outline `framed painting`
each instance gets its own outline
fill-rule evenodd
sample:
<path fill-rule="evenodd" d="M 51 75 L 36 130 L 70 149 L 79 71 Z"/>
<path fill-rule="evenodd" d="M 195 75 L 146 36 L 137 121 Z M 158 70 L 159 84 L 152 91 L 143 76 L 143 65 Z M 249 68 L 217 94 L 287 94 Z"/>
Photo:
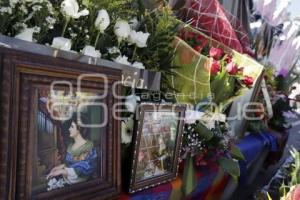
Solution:
<path fill-rule="evenodd" d="M 171 180 L 177 177 L 178 161 L 180 152 L 185 113 L 186 107 L 182 105 L 170 104 L 142 104 L 138 106 L 138 110 L 136 118 L 135 129 L 133 139 L 133 157 L 130 180 L 129 192 L 133 193 Z"/>
<path fill-rule="evenodd" d="M 1 113 L 6 113 L 1 118 L 1 158 L 6 162 L 5 166 L 1 165 L 0 194 L 5 199 L 100 199 L 117 198 L 120 193 L 120 143 L 119 138 L 120 122 L 113 117 L 113 105 L 119 101 L 113 94 L 120 94 L 120 87 L 113 85 L 121 79 L 121 71 L 113 69 L 64 60 L 24 53 L 0 48 L 2 55 L 1 76 Z"/>

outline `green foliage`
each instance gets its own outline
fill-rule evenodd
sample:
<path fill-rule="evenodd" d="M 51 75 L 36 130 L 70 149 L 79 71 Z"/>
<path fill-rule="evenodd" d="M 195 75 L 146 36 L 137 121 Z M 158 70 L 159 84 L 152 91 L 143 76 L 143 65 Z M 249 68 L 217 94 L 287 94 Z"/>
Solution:
<path fill-rule="evenodd" d="M 183 179 L 182 192 L 184 196 L 186 196 L 192 192 L 196 186 L 196 181 L 195 170 L 193 160 L 194 159 L 190 156 L 189 155 L 185 161 L 185 166 L 183 175 Z"/>
<path fill-rule="evenodd" d="M 54 29 L 54 25 L 57 21 L 57 13 L 50 2 L 51 1 L 45 0 L 39 0 L 37 1 L 0 1 L 0 32 L 5 35 L 14 36 L 18 34 L 22 29 L 27 28 L 34 28 L 34 33 L 33 38 L 38 42 L 44 42 L 44 38 L 46 37 L 50 30 Z"/>
<path fill-rule="evenodd" d="M 230 150 L 230 154 L 231 154 L 233 158 L 240 160 L 245 160 L 245 157 L 244 156 L 238 147 L 234 145 Z"/>
<path fill-rule="evenodd" d="M 269 128 L 267 126 L 262 120 L 256 120 L 254 121 L 249 121 L 247 127 L 247 131 L 251 132 L 252 133 L 259 133 Z"/>
<path fill-rule="evenodd" d="M 292 158 L 293 156 L 294 161 L 288 172 L 284 172 L 284 175 L 286 176 L 287 174 L 289 180 L 286 184 L 284 181 L 279 189 L 279 193 L 281 194 L 281 199 L 286 199 L 287 196 L 290 196 L 290 192 L 292 192 L 295 188 L 296 186 L 300 184 L 300 154 L 295 148 L 291 148 L 293 149 L 290 151 Z M 287 179 L 287 176 L 283 178 Z"/>
<path fill-rule="evenodd" d="M 291 108 L 289 104 L 289 100 L 286 98 L 280 98 L 274 103 L 273 108 L 273 116 L 268 122 L 269 127 L 277 131 L 285 131 L 289 126 L 288 122 L 287 122 L 285 117 L 283 116 L 283 112 L 286 112 L 291 110 Z"/>
<path fill-rule="evenodd" d="M 292 149 L 291 152 L 291 154 L 294 159 L 293 169 L 291 173 L 291 183 L 289 184 L 294 185 L 300 184 L 300 154 L 296 149 Z"/>
<path fill-rule="evenodd" d="M 158 9 L 151 12 L 146 12 L 142 22 L 141 30 L 150 33 L 150 36 L 147 44 L 147 48 L 142 49 L 138 49 L 137 53 L 140 61 L 144 63 L 147 69 L 158 71 L 162 72 L 162 91 L 169 87 L 168 82 L 166 76 L 172 74 L 171 70 L 174 66 L 171 65 L 174 55 L 174 50 L 172 44 L 174 38 L 177 34 L 179 24 L 175 17 L 169 9 L 164 7 L 165 8 Z"/>
<path fill-rule="evenodd" d="M 114 24 L 115 21 L 119 18 L 125 20 L 130 20 L 132 16 L 134 16 L 137 14 L 138 2 L 137 0 L 95 0 L 94 3 L 96 9 L 98 10 L 102 9 L 106 9 L 109 14 L 111 18 L 111 22 Z"/>
<path fill-rule="evenodd" d="M 211 91 L 214 96 L 213 98 L 213 102 L 219 105 L 221 103 L 225 100 L 229 98 L 235 94 L 235 85 L 237 84 L 235 78 L 230 76 L 229 75 L 225 69 L 222 70 L 222 71 L 215 76 L 211 83 Z"/>
<path fill-rule="evenodd" d="M 233 180 L 237 182 L 237 180 L 240 175 L 240 170 L 238 162 L 234 160 L 223 157 L 220 157 L 218 160 L 219 165 L 221 166 L 223 170 L 227 172 L 229 174 L 230 174 L 233 179 Z"/>
<path fill-rule="evenodd" d="M 206 140 L 207 141 L 211 140 L 213 138 L 214 134 L 204 125 L 200 122 L 199 122 L 196 127 L 195 130 L 195 131 L 199 133 L 199 135 L 201 138 Z"/>
<path fill-rule="evenodd" d="M 272 85 L 270 86 L 275 87 L 276 83 L 273 77 L 274 75 L 274 67 L 270 66 L 265 66 L 264 70 L 265 69 L 264 75 L 265 74 L 264 78 L 265 78 L 267 85 Z"/>

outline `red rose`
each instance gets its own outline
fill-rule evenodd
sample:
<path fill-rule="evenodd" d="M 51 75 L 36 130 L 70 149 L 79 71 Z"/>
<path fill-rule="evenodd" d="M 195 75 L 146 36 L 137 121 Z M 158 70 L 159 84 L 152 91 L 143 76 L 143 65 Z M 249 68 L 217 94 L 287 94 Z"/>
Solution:
<path fill-rule="evenodd" d="M 254 81 L 252 77 L 248 76 L 245 76 L 243 80 L 243 83 L 247 86 L 251 86 L 252 85 Z"/>
<path fill-rule="evenodd" d="M 191 39 L 195 37 L 195 33 L 193 32 L 188 32 L 188 38 Z"/>
<path fill-rule="evenodd" d="M 200 42 L 202 41 L 204 37 L 201 35 L 197 35 L 196 39 L 199 43 Z"/>
<path fill-rule="evenodd" d="M 201 47 L 200 45 L 196 45 L 194 48 L 194 50 L 197 50 L 195 51 L 200 52 L 202 48 Z"/>
<path fill-rule="evenodd" d="M 226 63 L 231 63 L 233 58 L 232 57 L 231 55 L 226 55 L 226 60 L 225 58 Z"/>
<path fill-rule="evenodd" d="M 216 60 L 220 60 L 223 54 L 223 50 L 221 49 L 212 47 L 209 52 L 209 56 L 215 59 Z"/>
<path fill-rule="evenodd" d="M 211 72 L 211 75 L 215 75 L 219 72 L 221 68 L 218 61 L 213 61 L 210 72 Z"/>
<path fill-rule="evenodd" d="M 236 75 L 238 71 L 238 68 L 236 64 L 232 62 L 228 64 L 227 64 L 226 68 L 227 72 L 231 75 Z"/>

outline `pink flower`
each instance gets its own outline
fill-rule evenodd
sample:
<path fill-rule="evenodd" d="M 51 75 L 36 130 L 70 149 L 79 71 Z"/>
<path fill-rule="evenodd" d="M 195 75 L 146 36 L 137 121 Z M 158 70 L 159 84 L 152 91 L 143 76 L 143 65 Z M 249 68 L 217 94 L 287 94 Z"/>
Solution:
<path fill-rule="evenodd" d="M 223 54 L 223 50 L 221 49 L 212 47 L 209 52 L 209 56 L 215 59 L 216 60 L 220 60 Z"/>
<path fill-rule="evenodd" d="M 215 75 L 219 72 L 221 68 L 218 61 L 213 61 L 213 64 L 212 62 L 210 73 L 211 71 L 211 75 Z"/>
<path fill-rule="evenodd" d="M 300 198 L 300 185 L 297 185 L 295 189 L 293 190 L 292 195 L 292 200 L 299 200 Z"/>
<path fill-rule="evenodd" d="M 238 68 L 236 64 L 232 62 L 228 64 L 227 64 L 226 68 L 227 72 L 231 75 L 236 75 L 238 71 Z"/>
<path fill-rule="evenodd" d="M 247 86 L 251 86 L 252 85 L 254 81 L 252 77 L 248 76 L 245 76 L 243 80 L 241 81 Z"/>

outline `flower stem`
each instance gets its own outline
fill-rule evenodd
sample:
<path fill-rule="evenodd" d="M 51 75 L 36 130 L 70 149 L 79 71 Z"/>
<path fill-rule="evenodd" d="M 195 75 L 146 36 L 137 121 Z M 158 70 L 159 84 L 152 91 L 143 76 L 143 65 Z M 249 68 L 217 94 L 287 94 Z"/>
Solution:
<path fill-rule="evenodd" d="M 67 27 L 70 20 L 69 16 L 68 18 L 67 16 L 63 29 L 61 37 L 62 36 L 63 37 L 65 33 Z"/>
<path fill-rule="evenodd" d="M 118 47 L 117 45 L 118 49 L 120 49 L 121 42 L 122 41 L 118 39 Z"/>
<path fill-rule="evenodd" d="M 101 32 L 100 30 L 98 33 L 94 44 L 95 47 L 95 49 L 98 42 Z"/>
<path fill-rule="evenodd" d="M 136 54 L 137 46 L 135 45 L 132 58 L 132 61 L 136 60 L 135 59 Z"/>

